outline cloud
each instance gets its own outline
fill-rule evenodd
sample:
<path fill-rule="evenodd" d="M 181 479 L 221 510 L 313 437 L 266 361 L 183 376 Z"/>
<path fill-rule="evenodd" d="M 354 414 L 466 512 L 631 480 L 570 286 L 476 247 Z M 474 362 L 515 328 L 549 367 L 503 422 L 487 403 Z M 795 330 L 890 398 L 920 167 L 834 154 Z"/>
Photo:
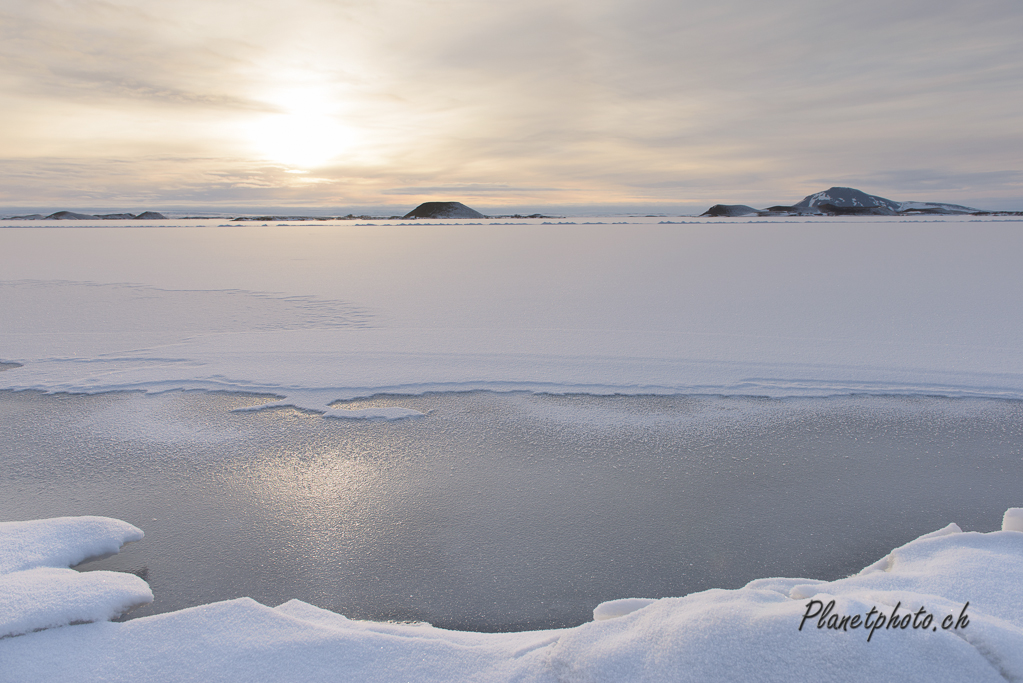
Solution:
<path fill-rule="evenodd" d="M 506 185 L 480 184 L 465 184 L 463 185 L 431 186 L 418 186 L 393 188 L 382 190 L 380 194 L 389 195 L 404 195 L 423 196 L 437 194 L 466 195 L 485 195 L 490 196 L 510 194 L 558 193 L 565 192 L 567 188 L 549 187 L 514 187 Z"/>
<path fill-rule="evenodd" d="M 1016 0 L 865 2 L 724 0 L 714 4 L 681 0 L 526 0 L 514 3 L 485 0 L 274 1 L 38 0 L 0 8 L 0 97 L 0 149 L 22 169 L 35 163 L 45 177 L 60 181 L 51 161 L 134 160 L 144 178 L 203 177 L 212 170 L 260 177 L 250 188 L 288 196 L 305 191 L 309 202 L 325 201 L 330 190 L 371 202 L 423 192 L 459 191 L 500 201 L 511 195 L 564 202 L 717 200 L 740 187 L 752 201 L 815 191 L 826 177 L 872 180 L 874 193 L 932 190 L 941 195 L 929 199 L 955 201 L 957 191 L 977 197 L 988 180 L 1007 195 L 1022 197 L 1016 177 L 1023 151 L 1023 9 Z M 312 171 L 326 182 L 298 187 L 293 176 L 261 170 L 285 163 L 265 153 L 281 146 L 254 139 L 267 116 L 300 125 L 314 113 L 352 144 Z M 68 171 L 67 179 L 98 193 L 135 180 L 120 176 L 81 178 Z M 51 192 L 18 175 L 23 192 Z M 182 186 L 171 183 L 155 190 L 172 199 Z"/>
<path fill-rule="evenodd" d="M 996 197 L 1000 195 L 1023 196 L 1023 171 L 1011 171 L 958 172 L 944 169 L 926 168 L 882 170 L 867 176 L 851 176 L 840 179 L 841 183 L 857 187 L 882 186 L 888 188 L 902 200 L 917 200 L 926 201 L 928 197 L 936 195 L 947 195 L 955 193 L 977 197 Z"/>

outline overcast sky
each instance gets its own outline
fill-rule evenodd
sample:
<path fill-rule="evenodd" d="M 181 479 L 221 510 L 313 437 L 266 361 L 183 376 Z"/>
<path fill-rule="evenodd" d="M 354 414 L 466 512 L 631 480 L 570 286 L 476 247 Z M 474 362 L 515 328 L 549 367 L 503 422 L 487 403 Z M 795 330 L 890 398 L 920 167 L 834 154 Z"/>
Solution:
<path fill-rule="evenodd" d="M 713 203 L 786 204 L 833 185 L 850 186 L 897 200 L 930 200 L 1023 210 L 1023 4 L 1018 0 L 716 0 L 95 0 L 0 0 L 0 206 L 160 208 L 166 206 L 411 206 L 429 199 L 455 199 L 480 207 L 596 204 L 708 206 Z"/>

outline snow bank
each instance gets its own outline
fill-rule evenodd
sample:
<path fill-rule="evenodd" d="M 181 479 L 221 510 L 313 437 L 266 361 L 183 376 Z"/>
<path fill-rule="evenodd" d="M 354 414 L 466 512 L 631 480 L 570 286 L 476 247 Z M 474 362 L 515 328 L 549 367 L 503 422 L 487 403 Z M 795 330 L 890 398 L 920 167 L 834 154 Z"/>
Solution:
<path fill-rule="evenodd" d="M 68 568 L 86 561 L 116 553 L 124 543 L 143 539 L 143 531 L 122 521 L 100 517 L 69 517 L 45 520 L 0 523 L 0 638 L 68 624 L 111 619 L 138 605 L 151 602 L 154 596 L 145 581 L 131 574 L 102 571 L 81 573 Z"/>
<path fill-rule="evenodd" d="M 645 607 L 656 601 L 651 599 L 633 598 L 625 598 L 601 603 L 593 612 L 594 621 L 600 621 L 622 617 Z"/>
<path fill-rule="evenodd" d="M 1003 515 L 1003 524 L 1002 529 L 1008 531 L 1023 531 L 1023 508 L 1011 508 Z"/>
<path fill-rule="evenodd" d="M 831 582 L 778 578 L 757 580 L 738 590 L 709 590 L 680 598 L 615 600 L 597 607 L 594 621 L 575 628 L 503 634 L 446 631 L 424 624 L 356 622 L 295 600 L 273 609 L 243 598 L 125 622 L 76 625 L 0 640 L 0 681 L 170 681 L 193 680 L 246 681 L 604 681 L 851 681 L 874 680 L 987 681 L 1023 680 L 1023 535 L 1010 528 L 1023 514 L 1022 508 L 1008 510 L 1002 532 L 965 534 L 954 525 L 911 541 L 852 577 Z"/>

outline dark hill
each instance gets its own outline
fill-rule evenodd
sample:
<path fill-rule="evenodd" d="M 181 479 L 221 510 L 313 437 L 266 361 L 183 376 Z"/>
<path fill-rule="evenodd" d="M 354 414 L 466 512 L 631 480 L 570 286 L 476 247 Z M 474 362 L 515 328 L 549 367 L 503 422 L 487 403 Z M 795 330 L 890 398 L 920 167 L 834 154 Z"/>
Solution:
<path fill-rule="evenodd" d="M 64 210 L 56 212 L 45 217 L 48 220 L 96 220 L 98 216 L 78 213 Z"/>
<path fill-rule="evenodd" d="M 62 210 L 51 214 L 45 217 L 37 214 L 30 216 L 16 217 L 14 218 L 29 219 L 62 220 L 167 220 L 163 214 L 152 211 L 146 211 L 137 215 L 129 213 L 121 213 L 94 215 Z"/>
<path fill-rule="evenodd" d="M 470 208 L 459 202 L 427 202 L 420 205 L 408 213 L 403 218 L 407 219 L 414 218 L 454 218 L 458 219 L 473 218 L 485 218 L 484 215 Z"/>
<path fill-rule="evenodd" d="M 757 215 L 758 211 L 750 206 L 744 205 L 730 205 L 718 204 L 713 206 L 700 216 L 719 217 L 733 217 L 753 215 Z"/>
<path fill-rule="evenodd" d="M 901 207 L 899 202 L 868 194 L 853 188 L 833 187 L 826 190 L 808 196 L 792 207 L 796 210 L 817 209 L 824 213 L 882 215 L 893 215 L 899 211 Z"/>

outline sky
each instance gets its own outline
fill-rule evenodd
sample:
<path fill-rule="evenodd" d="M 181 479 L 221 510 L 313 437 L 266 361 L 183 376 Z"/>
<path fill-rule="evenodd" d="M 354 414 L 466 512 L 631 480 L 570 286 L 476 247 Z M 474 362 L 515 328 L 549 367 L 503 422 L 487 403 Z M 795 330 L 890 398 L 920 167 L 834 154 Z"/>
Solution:
<path fill-rule="evenodd" d="M 837 184 L 898 200 L 954 202 L 987 209 L 1023 209 L 1023 5 L 1017 0 L 774 0 L 515 0 L 0 0 L 0 206 L 136 210 L 172 207 L 412 207 L 425 200 L 455 200 L 487 210 L 582 206 L 619 206 L 701 210 L 714 203 L 787 204 Z"/>

